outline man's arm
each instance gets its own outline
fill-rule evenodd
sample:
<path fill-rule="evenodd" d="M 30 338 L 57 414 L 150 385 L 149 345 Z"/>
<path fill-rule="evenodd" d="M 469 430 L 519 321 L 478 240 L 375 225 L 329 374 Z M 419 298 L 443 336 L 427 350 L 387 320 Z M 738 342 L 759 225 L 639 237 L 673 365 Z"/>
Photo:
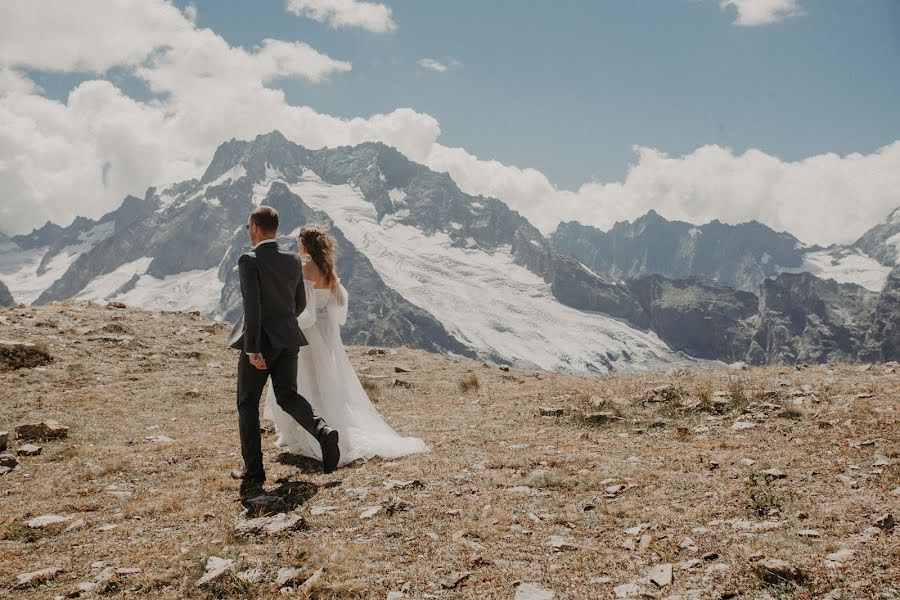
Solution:
<path fill-rule="evenodd" d="M 244 253 L 239 259 L 238 266 L 244 309 L 244 353 L 253 354 L 261 352 L 261 307 L 259 273 L 255 258 Z"/>

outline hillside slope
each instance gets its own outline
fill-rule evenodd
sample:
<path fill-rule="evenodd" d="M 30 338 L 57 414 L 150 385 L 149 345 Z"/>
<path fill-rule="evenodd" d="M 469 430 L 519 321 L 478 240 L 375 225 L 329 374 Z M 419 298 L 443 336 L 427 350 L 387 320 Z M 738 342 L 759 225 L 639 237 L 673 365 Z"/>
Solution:
<path fill-rule="evenodd" d="M 353 465 L 327 477 L 307 461 L 277 452 L 271 428 L 263 436 L 270 491 L 282 500 L 277 521 L 249 522 L 227 470 L 240 466 L 234 403 L 233 352 L 222 347 L 227 327 L 202 316 L 53 303 L 43 307 L 0 309 L 0 339 L 44 342 L 54 361 L 42 367 L 0 373 L 0 431 L 51 418 L 69 428 L 66 438 L 42 442 L 39 456 L 19 456 L 17 469 L 0 474 L 0 594 L 15 598 L 122 596 L 137 598 L 281 597 L 280 588 L 298 588 L 318 598 L 383 598 L 402 589 L 408 598 L 526 598 L 538 588 L 554 592 L 557 599 L 608 598 L 638 594 L 687 598 L 791 597 L 874 598 L 900 595 L 900 536 L 884 514 L 896 516 L 900 492 L 900 446 L 897 439 L 900 369 L 896 364 L 842 365 L 583 377 L 511 369 L 403 348 L 383 351 L 353 346 L 349 355 L 383 415 L 399 432 L 424 438 L 434 450 L 427 454 Z M 764 558 L 788 561 L 797 574 L 795 583 L 770 576 Z M 212 556 L 231 566 L 205 586 L 196 586 Z M 17 587 L 19 576 L 55 567 L 43 577 Z M 9 454 L 22 449 L 25 440 L 11 440 Z"/>

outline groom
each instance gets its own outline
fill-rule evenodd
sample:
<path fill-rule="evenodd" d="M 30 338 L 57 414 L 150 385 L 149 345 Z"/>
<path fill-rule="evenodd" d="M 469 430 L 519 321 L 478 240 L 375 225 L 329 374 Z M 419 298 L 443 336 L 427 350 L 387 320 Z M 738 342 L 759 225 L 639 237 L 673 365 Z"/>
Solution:
<path fill-rule="evenodd" d="M 301 259 L 297 254 L 281 252 L 275 239 L 279 223 L 278 211 L 268 206 L 258 206 L 249 217 L 247 228 L 252 250 L 242 255 L 238 262 L 244 313 L 232 331 L 228 341 L 230 347 L 241 351 L 238 365 L 237 402 L 241 447 L 245 468 L 230 475 L 241 482 L 241 497 L 246 498 L 260 494 L 265 477 L 261 447 L 259 403 L 264 386 L 270 376 L 278 406 L 292 417 L 320 442 L 322 452 L 324 473 L 332 473 L 339 462 L 338 432 L 327 425 L 315 412 L 307 400 L 297 392 L 298 351 L 307 342 L 298 325 L 297 318 L 306 306 Z"/>

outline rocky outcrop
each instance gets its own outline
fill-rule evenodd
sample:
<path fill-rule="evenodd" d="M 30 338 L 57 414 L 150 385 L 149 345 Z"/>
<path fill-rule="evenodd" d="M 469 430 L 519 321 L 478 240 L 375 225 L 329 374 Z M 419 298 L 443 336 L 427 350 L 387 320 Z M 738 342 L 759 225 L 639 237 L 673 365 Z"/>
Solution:
<path fill-rule="evenodd" d="M 15 305 L 14 299 L 10 291 L 6 285 L 0 280 L 0 307 L 10 307 Z"/>
<path fill-rule="evenodd" d="M 716 220 L 698 227 L 682 221 L 669 221 L 652 210 L 633 222 L 618 222 L 607 232 L 575 222 L 561 223 L 550 239 L 555 247 L 574 256 L 595 272 L 623 278 L 657 273 L 672 278 L 684 278 L 696 275 L 708 276 L 737 289 L 753 292 L 765 278 L 774 276 L 785 269 L 799 268 L 803 263 L 802 244 L 790 234 L 777 232 L 756 221 L 737 225 L 724 224 Z"/>
<path fill-rule="evenodd" d="M 872 324 L 867 334 L 863 348 L 860 354 L 860 359 L 865 361 L 894 360 L 900 360 L 900 270 L 894 269 L 889 276 L 878 299 Z"/>
<path fill-rule="evenodd" d="M 749 346 L 753 333 L 752 322 L 758 308 L 758 300 L 754 294 L 734 289 L 706 277 L 694 277 L 678 280 L 672 280 L 659 275 L 646 275 L 628 281 L 629 289 L 647 314 L 650 328 L 672 348 L 700 358 L 715 359 L 731 362 L 742 360 Z"/>
<path fill-rule="evenodd" d="M 879 295 L 854 284 L 839 284 L 832 280 L 823 280 L 806 273 L 795 274 L 783 274 L 774 279 L 767 280 L 761 285 L 757 328 L 747 354 L 748 362 L 755 364 L 793 364 L 803 362 L 849 361 L 856 360 L 872 323 Z"/>

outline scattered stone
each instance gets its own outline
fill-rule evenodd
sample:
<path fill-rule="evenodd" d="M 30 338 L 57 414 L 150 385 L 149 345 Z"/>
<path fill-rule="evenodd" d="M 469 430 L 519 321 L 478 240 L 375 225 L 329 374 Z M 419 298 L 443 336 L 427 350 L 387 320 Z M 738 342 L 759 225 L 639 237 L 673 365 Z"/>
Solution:
<path fill-rule="evenodd" d="M 263 573 L 260 569 L 256 568 L 252 568 L 240 572 L 235 575 L 241 581 L 250 584 L 255 584 L 261 581 L 263 577 Z"/>
<path fill-rule="evenodd" d="M 462 572 L 455 572 L 451 574 L 448 578 L 441 582 L 441 586 L 445 589 L 454 589 L 461 583 L 470 577 L 472 573 L 471 571 L 466 571 Z"/>
<path fill-rule="evenodd" d="M 363 509 L 359 516 L 362 519 L 368 519 L 373 517 L 383 510 L 381 506 L 371 506 Z"/>
<path fill-rule="evenodd" d="M 141 573 L 141 568 L 135 568 L 121 567 L 116 569 L 116 574 L 120 575 L 124 575 L 137 574 Z"/>
<path fill-rule="evenodd" d="M 685 537 L 679 544 L 679 548 L 686 550 L 692 551 L 696 551 L 698 547 L 693 539 L 689 537 Z"/>
<path fill-rule="evenodd" d="M 813 529 L 806 529 L 797 532 L 798 536 L 808 538 L 820 538 L 822 533 L 817 530 Z"/>
<path fill-rule="evenodd" d="M 116 301 L 112 301 L 107 303 L 107 309 L 126 309 L 127 305 L 121 302 Z"/>
<path fill-rule="evenodd" d="M 62 568 L 55 566 L 28 573 L 19 574 L 17 577 L 16 588 L 24 588 L 47 582 L 53 579 L 58 575 L 63 572 Z"/>
<path fill-rule="evenodd" d="M 550 536 L 542 545 L 550 547 L 555 551 L 566 551 L 579 549 L 577 548 L 579 547 L 565 540 L 562 536 Z"/>
<path fill-rule="evenodd" d="M 65 516 L 49 514 L 33 518 L 26 523 L 27 527 L 34 529 L 41 529 L 55 525 L 69 522 L 72 518 L 69 516 Z"/>
<path fill-rule="evenodd" d="M 502 365 L 498 368 L 502 371 L 506 372 L 510 371 L 510 367 L 506 365 Z"/>
<path fill-rule="evenodd" d="M 184 394 L 185 397 L 188 398 L 196 399 L 201 397 L 201 393 L 197 388 L 186 391 Z"/>
<path fill-rule="evenodd" d="M 555 592 L 533 583 L 523 583 L 517 587 L 514 600 L 553 600 L 555 597 Z"/>
<path fill-rule="evenodd" d="M 876 468 L 889 466 L 891 463 L 890 459 L 884 455 L 876 454 L 873 463 L 873 467 L 877 467 Z"/>
<path fill-rule="evenodd" d="M 615 587 L 613 590 L 616 598 L 630 598 L 637 597 L 642 595 L 642 590 L 640 586 L 635 583 L 626 583 Z"/>
<path fill-rule="evenodd" d="M 293 583 L 301 576 L 301 569 L 285 567 L 278 570 L 274 583 L 275 589 L 280 589 Z"/>
<path fill-rule="evenodd" d="M 856 400 L 857 399 L 868 399 L 874 397 L 874 393 L 864 392 L 860 392 L 855 395 Z"/>
<path fill-rule="evenodd" d="M 858 488 L 859 484 L 855 479 L 844 474 L 839 474 L 836 478 L 841 482 L 846 485 L 852 488 Z"/>
<path fill-rule="evenodd" d="M 210 556 L 207 561 L 205 574 L 196 582 L 196 587 L 202 587 L 216 580 L 233 568 L 235 560 L 231 559 L 225 559 L 214 556 Z"/>
<path fill-rule="evenodd" d="M 851 562 L 854 557 L 854 550 L 847 548 L 845 548 L 826 555 L 825 560 L 826 566 L 830 568 L 839 568 L 846 567 L 850 561 Z"/>
<path fill-rule="evenodd" d="M 320 516 L 324 514 L 338 510 L 338 507 L 332 506 L 315 506 L 310 509 L 310 514 L 313 516 Z"/>
<path fill-rule="evenodd" d="M 650 581 L 658 587 L 661 588 L 671 584 L 673 579 L 673 568 L 671 564 L 665 563 L 667 564 L 660 564 L 653 567 L 650 571 L 648 576 Z"/>
<path fill-rule="evenodd" d="M 626 419 L 610 411 L 599 411 L 601 412 L 582 413 L 581 418 L 584 422 L 596 425 L 601 425 L 613 421 L 625 421 Z"/>
<path fill-rule="evenodd" d="M 775 480 L 776 479 L 783 479 L 787 477 L 784 472 L 776 468 L 772 468 L 764 471 L 763 472 L 767 479 Z"/>
<path fill-rule="evenodd" d="M 664 384 L 647 390 L 643 393 L 642 400 L 645 402 L 667 402 L 677 399 L 679 395 L 677 388 L 671 384 Z"/>
<path fill-rule="evenodd" d="M 650 548 L 652 544 L 654 539 L 652 535 L 648 533 L 641 536 L 638 546 L 642 552 L 646 552 Z"/>
<path fill-rule="evenodd" d="M 398 364 L 394 366 L 394 372 L 398 374 L 404 373 L 408 373 L 412 372 L 412 369 L 407 366 Z"/>
<path fill-rule="evenodd" d="M 372 356 L 380 355 L 384 355 L 387 353 L 386 350 L 378 348 L 370 348 L 366 353 L 367 355 Z"/>
<path fill-rule="evenodd" d="M 747 421 L 738 421 L 740 420 L 734 422 L 731 428 L 733 430 L 738 431 L 750 429 L 756 427 L 756 423 Z"/>
<path fill-rule="evenodd" d="M 5 451 L 8 446 L 9 437 L 9 433 L 5 431 L 0 431 L 0 452 Z"/>
<path fill-rule="evenodd" d="M 294 514 L 279 513 L 273 516 L 265 516 L 243 521 L 237 525 L 237 530 L 242 533 L 247 534 L 260 534 L 277 535 L 283 532 L 301 530 L 308 528 L 307 524 L 301 515 Z"/>
<path fill-rule="evenodd" d="M 8 473 L 12 471 L 12 469 L 8 467 L 4 466 L 0 466 L 0 476 L 6 475 Z"/>
<path fill-rule="evenodd" d="M 753 568 L 754 572 L 764 581 L 771 584 L 780 584 L 786 581 L 800 583 L 803 579 L 803 573 L 795 566 L 789 562 L 780 559 L 772 558 L 764 558 L 754 563 Z"/>
<path fill-rule="evenodd" d="M 42 451 L 42 447 L 32 444 L 23 444 L 17 448 L 17 455 L 22 456 L 35 456 L 40 455 Z"/>
<path fill-rule="evenodd" d="M 148 436 L 144 438 L 145 442 L 149 443 L 160 444 L 166 444 L 173 443 L 175 440 L 165 435 L 158 435 Z"/>
<path fill-rule="evenodd" d="M 19 425 L 16 429 L 16 435 L 18 440 L 47 440 L 64 438 L 67 436 L 69 428 L 61 425 L 56 420 L 46 420 L 39 423 Z"/>
<path fill-rule="evenodd" d="M 741 459 L 741 463 L 745 466 L 749 467 L 756 463 L 753 459 L 746 458 L 742 458 L 744 459 Z"/>
<path fill-rule="evenodd" d="M 13 456 L 8 454 L 0 455 L 0 467 L 7 468 L 11 470 L 15 468 L 18 464 L 18 460 Z"/>
<path fill-rule="evenodd" d="M 412 385 L 410 382 L 396 378 L 392 382 L 392 387 L 400 387 L 408 389 L 412 387 Z"/>
<path fill-rule="evenodd" d="M 105 532 L 111 531 L 118 528 L 119 526 L 118 524 L 110 523 L 111 524 L 106 524 L 99 527 L 98 526 L 98 531 Z"/>
<path fill-rule="evenodd" d="M 44 346 L 28 342 L 4 340 L 0 340 L 0 372 L 16 370 L 24 368 L 34 368 L 51 362 L 52 358 Z"/>
<path fill-rule="evenodd" d="M 387 595 L 386 600 L 401 600 L 408 597 L 401 591 L 394 591 L 390 591 Z"/>
<path fill-rule="evenodd" d="M 896 523 L 893 514 L 887 513 L 877 519 L 874 523 L 875 527 L 885 531 L 889 531 L 893 529 Z"/>
<path fill-rule="evenodd" d="M 539 407 L 539 412 L 540 416 L 559 417 L 563 417 L 566 411 L 562 408 Z"/>
<path fill-rule="evenodd" d="M 708 562 L 717 560 L 719 558 L 719 554 L 717 552 L 713 551 L 711 552 L 705 553 L 702 557 L 704 561 L 708 561 Z"/>

